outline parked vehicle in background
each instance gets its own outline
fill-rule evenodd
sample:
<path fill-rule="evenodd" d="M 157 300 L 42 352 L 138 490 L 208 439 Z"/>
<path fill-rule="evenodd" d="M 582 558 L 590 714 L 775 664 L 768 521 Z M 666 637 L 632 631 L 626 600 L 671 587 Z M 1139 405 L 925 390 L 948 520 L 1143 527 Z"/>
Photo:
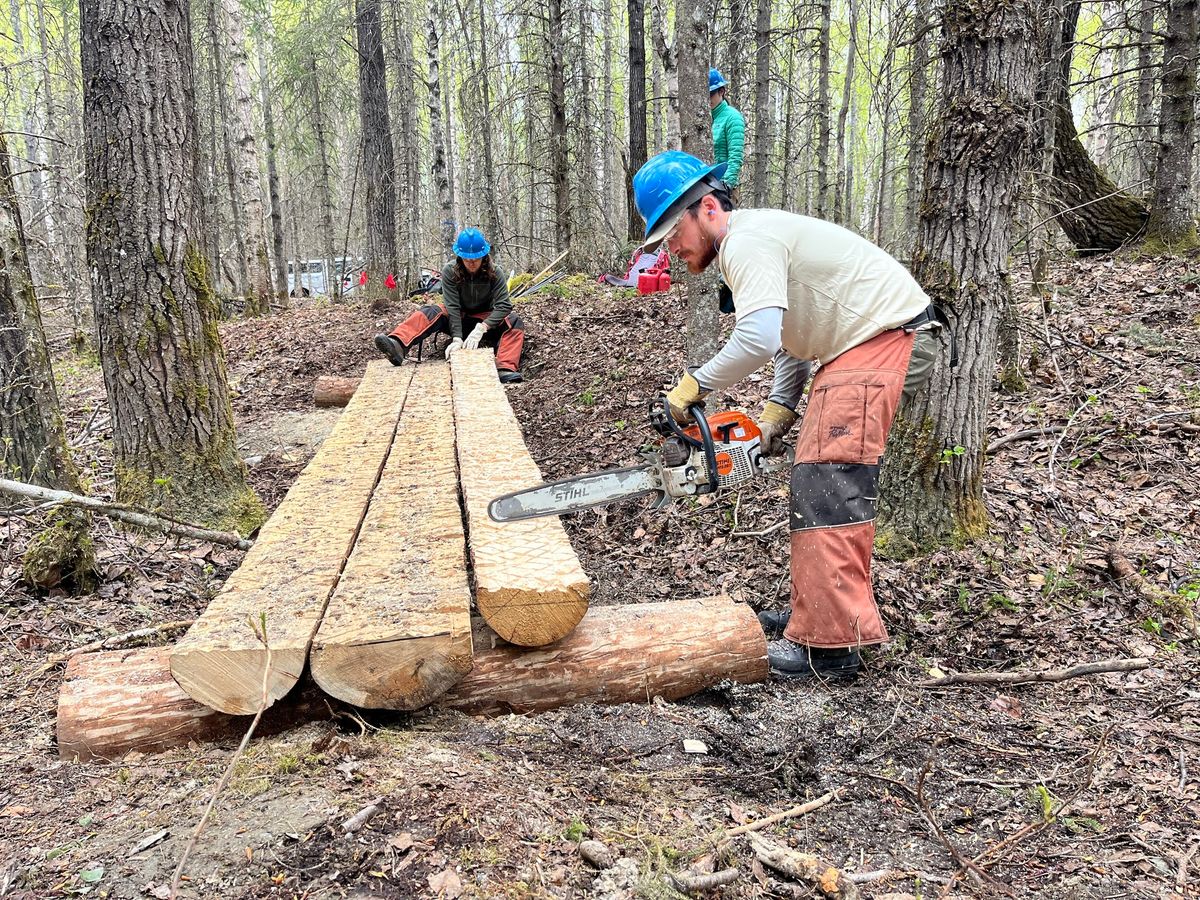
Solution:
<path fill-rule="evenodd" d="M 326 266 L 324 260 L 312 260 L 300 261 L 299 265 L 301 269 L 298 279 L 295 272 L 296 262 L 288 261 L 288 294 L 293 297 L 305 297 L 313 295 L 323 295 L 327 293 Z"/>

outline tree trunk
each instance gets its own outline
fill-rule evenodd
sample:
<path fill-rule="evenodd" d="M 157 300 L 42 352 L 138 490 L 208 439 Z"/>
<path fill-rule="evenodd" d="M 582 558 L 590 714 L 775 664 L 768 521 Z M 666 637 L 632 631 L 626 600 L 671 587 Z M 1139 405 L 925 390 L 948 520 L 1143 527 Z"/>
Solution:
<path fill-rule="evenodd" d="M 942 67 L 941 108 L 930 145 L 914 274 L 934 301 L 953 311 L 961 362 L 952 373 L 944 354 L 935 366 L 930 388 L 900 410 L 889 441 L 883 472 L 884 524 L 878 543 L 898 553 L 977 538 L 986 531 L 983 483 L 987 415 L 993 382 L 1000 317 L 1009 299 L 1008 252 L 1012 220 L 1029 143 L 1036 64 L 1034 15 L 1031 0 L 1000 0 L 987 8 L 949 5 L 942 10 Z"/>
<path fill-rule="evenodd" d="M 71 458 L 27 254 L 27 246 L 4 134 L 0 131 L 0 436 L 0 469 L 19 480 L 74 493 L 82 492 L 78 472 Z M 25 580 L 46 590 L 65 581 L 72 587 L 85 591 L 94 585 L 95 553 L 89 534 L 90 517 L 77 510 L 53 511 L 31 542 L 22 563 Z"/>
<path fill-rule="evenodd" d="M 257 45 L 264 127 L 267 152 L 268 192 L 269 196 L 275 295 L 284 306 L 288 306 L 287 264 L 281 193 L 277 162 L 277 148 L 269 64 L 264 50 L 268 34 L 264 32 Z"/>
<path fill-rule="evenodd" d="M 436 0 L 430 0 L 428 10 L 426 26 L 428 111 L 430 124 L 431 172 L 436 190 L 441 219 L 440 228 L 442 253 L 449 255 L 455 238 L 455 228 L 452 199 L 446 161 L 447 155 L 442 123 L 441 86 L 439 66 L 440 57 L 439 42 L 439 16 Z"/>
<path fill-rule="evenodd" d="M 816 217 L 825 218 L 828 212 L 829 194 L 829 154 L 832 117 L 830 95 L 830 50 L 831 0 L 818 0 L 820 20 L 817 36 L 817 101 L 814 113 L 816 117 L 817 143 L 815 161 L 817 177 L 815 211 Z"/>
<path fill-rule="evenodd" d="M 1120 190 L 1093 162 L 1079 138 L 1074 122 L 1069 93 L 1070 65 L 1080 4 L 1079 0 L 1071 0 L 1066 6 L 1056 105 L 1054 176 L 1050 181 L 1053 198 L 1060 211 L 1056 221 L 1080 253 L 1108 252 L 1117 249 L 1143 232 L 1148 215 L 1146 207 L 1139 201 Z"/>
<path fill-rule="evenodd" d="M 234 200 L 241 207 L 245 231 L 243 239 L 247 275 L 246 294 L 248 315 L 260 315 L 269 312 L 272 293 L 270 263 L 267 246 L 259 162 L 253 122 L 253 104 L 241 0 L 222 0 L 232 79 L 234 117 L 230 123 L 234 138 L 237 190 Z"/>
<path fill-rule="evenodd" d="M 502 244 L 504 239 L 500 219 L 500 207 L 493 147 L 493 113 L 491 95 L 491 70 L 484 2 L 479 1 L 480 52 L 480 63 L 478 78 L 481 106 L 479 113 L 478 127 L 483 153 L 483 183 L 486 189 L 486 195 L 483 199 L 482 214 L 493 243 Z"/>
<path fill-rule="evenodd" d="M 215 99 L 215 109 L 220 125 L 219 136 L 230 209 L 231 219 L 238 256 L 237 275 L 234 291 L 238 296 L 246 296 L 250 273 L 243 208 L 240 202 L 238 184 L 238 167 L 234 158 L 234 130 L 227 97 L 228 91 L 225 48 L 221 33 L 221 23 L 218 3 L 224 0 L 209 0 L 207 9 L 209 37 L 212 47 L 212 65 L 216 90 Z"/>
<path fill-rule="evenodd" d="M 550 116 L 550 173 L 554 188 L 555 203 L 556 251 L 561 252 L 571 247 L 573 228 L 569 186 L 567 133 L 566 122 L 566 93 L 563 54 L 562 0 L 548 0 L 547 12 L 548 24 L 546 55 L 549 64 Z"/>
<path fill-rule="evenodd" d="M 842 100 L 838 118 L 836 139 L 837 149 L 837 177 L 833 208 L 834 222 L 853 228 L 853 150 L 848 145 L 856 131 L 853 112 L 854 96 L 852 89 L 855 71 L 858 3 L 854 0 L 848 0 L 849 10 L 849 33 L 846 54 L 846 63 L 843 81 Z M 848 130 L 851 137 L 847 137 Z"/>
<path fill-rule="evenodd" d="M 644 0 L 627 0 L 629 38 L 628 115 L 629 155 L 625 178 L 628 218 L 628 240 L 640 243 L 645 232 L 633 198 L 632 177 L 647 160 L 646 62 L 644 25 L 645 11 Z"/>
<path fill-rule="evenodd" d="M 678 37 L 681 29 L 680 19 L 690 15 L 690 11 L 684 8 L 678 9 L 676 17 L 676 41 L 668 42 L 669 28 L 665 0 L 652 0 L 652 21 L 651 36 L 666 82 L 665 149 L 681 149 L 679 65 L 677 54 L 679 50 Z M 698 57 L 707 72 L 707 48 Z M 714 0 L 705 0 L 705 6 L 709 7 Z M 703 46 L 707 47 L 707 34 Z"/>
<path fill-rule="evenodd" d="M 117 501 L 154 509 L 220 530 L 250 533 L 264 518 L 262 505 L 246 483 L 246 472 L 237 452 L 223 351 L 217 329 L 219 307 L 206 266 L 196 214 L 196 141 L 190 29 L 187 8 L 171 0 L 81 0 L 81 18 L 89 265 L 93 272 L 100 357 L 112 414 Z"/>
<path fill-rule="evenodd" d="M 915 241 L 921 193 L 921 176 L 924 165 L 924 153 L 926 138 L 927 75 L 929 64 L 925 11 L 919 4 L 914 7 L 912 23 L 913 43 L 909 66 L 908 147 L 905 205 L 905 246 L 910 248 Z"/>
<path fill-rule="evenodd" d="M 1170 0 L 1167 6 L 1166 36 L 1164 41 L 1159 122 L 1159 146 L 1153 196 L 1147 228 L 1147 237 L 1168 247 L 1194 247 L 1197 243 L 1192 178 L 1196 133 L 1195 122 L 1197 70 L 1197 0 Z"/>
<path fill-rule="evenodd" d="M 419 277 L 421 244 L 420 237 L 420 192 L 421 141 L 417 131 L 417 102 L 415 90 L 401 91 L 398 108 L 399 127 L 396 137 L 402 175 L 397 182 L 397 202 L 401 211 L 401 238 L 398 249 L 403 251 L 403 278 L 397 278 L 403 291 L 411 290 Z M 393 42 L 396 48 L 394 84 L 399 85 L 415 84 L 416 75 L 412 47 L 412 24 L 408 4 L 392 4 L 392 16 Z"/>
<path fill-rule="evenodd" d="M 319 408 L 346 407 L 361 381 L 361 378 L 323 375 L 317 378 L 314 384 L 313 395 L 314 405 Z"/>
<path fill-rule="evenodd" d="M 752 204 L 756 207 L 764 207 L 768 201 L 769 164 L 773 145 L 773 113 L 771 101 L 771 31 L 772 0 L 757 0 L 756 7 L 755 32 L 756 36 L 754 94 L 754 138 L 752 151 L 753 163 Z"/>
<path fill-rule="evenodd" d="M 703 160 L 712 160 L 713 146 L 707 75 L 707 55 L 708 33 L 714 10 L 714 0 L 697 0 L 692 4 L 680 8 L 677 14 L 675 42 L 679 77 L 680 130 L 683 150 Z M 687 349 L 687 365 L 700 365 L 709 360 L 718 351 L 720 330 L 718 315 L 716 266 L 701 275 L 693 275 L 681 266 L 677 266 L 684 274 L 681 280 L 688 300 Z"/>
<path fill-rule="evenodd" d="M 395 169 L 383 47 L 380 0 L 356 0 L 356 26 L 358 42 L 358 76 L 364 164 L 366 243 L 366 269 L 378 282 L 371 292 L 376 295 L 386 290 L 383 283 L 387 275 L 397 272 Z M 388 292 L 388 300 L 396 300 L 400 294 L 397 288 Z"/>
<path fill-rule="evenodd" d="M 1153 175 L 1157 153 L 1156 144 L 1152 138 L 1154 122 L 1154 76 L 1153 67 L 1155 51 L 1154 19 L 1159 0 L 1141 0 L 1138 17 L 1137 87 L 1135 117 L 1137 139 L 1136 146 L 1135 194 L 1144 196 L 1150 193 L 1149 185 Z"/>
<path fill-rule="evenodd" d="M 308 87 L 312 100 L 314 138 L 317 146 L 318 158 L 317 182 L 320 223 L 321 249 L 324 257 L 325 291 L 335 299 L 341 296 L 341 277 L 335 277 L 334 262 L 336 251 L 336 235 L 334 223 L 334 203 L 331 179 L 333 173 L 330 140 L 320 88 L 320 81 L 315 53 L 310 48 L 308 60 Z"/>

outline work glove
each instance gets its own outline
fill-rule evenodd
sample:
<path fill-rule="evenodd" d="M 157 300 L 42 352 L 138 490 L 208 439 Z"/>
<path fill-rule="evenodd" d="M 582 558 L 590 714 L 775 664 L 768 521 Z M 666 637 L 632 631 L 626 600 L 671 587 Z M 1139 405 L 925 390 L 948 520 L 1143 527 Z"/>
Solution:
<path fill-rule="evenodd" d="M 488 330 L 486 324 L 482 323 L 478 323 L 462 344 L 462 348 L 468 350 L 472 350 L 478 348 L 483 337 Z"/>
<path fill-rule="evenodd" d="M 453 338 L 447 346 L 445 352 L 445 357 L 448 361 L 453 354 L 464 347 L 464 341 L 460 338 Z"/>
<path fill-rule="evenodd" d="M 757 423 L 762 434 L 761 451 L 765 456 L 781 455 L 785 451 L 784 437 L 794 426 L 798 419 L 797 413 L 783 404 L 768 400 Z"/>
<path fill-rule="evenodd" d="M 675 421 L 681 424 L 692 422 L 692 417 L 688 409 L 691 404 L 702 403 L 710 391 L 703 389 L 691 372 L 686 372 L 681 379 L 665 396 L 668 408 Z"/>

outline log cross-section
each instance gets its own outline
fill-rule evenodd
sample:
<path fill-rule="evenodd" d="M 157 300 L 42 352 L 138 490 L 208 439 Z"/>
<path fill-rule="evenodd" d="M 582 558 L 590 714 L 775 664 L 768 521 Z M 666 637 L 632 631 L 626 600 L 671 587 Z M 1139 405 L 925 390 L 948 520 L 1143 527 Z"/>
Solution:
<path fill-rule="evenodd" d="M 411 710 L 423 706 L 451 687 L 471 668 L 470 593 L 465 566 L 465 535 L 459 506 L 449 366 L 442 361 L 418 366 L 409 389 L 392 449 L 352 553 L 311 648 L 309 661 L 313 679 L 326 693 L 360 707 Z"/>
<path fill-rule="evenodd" d="M 390 448 L 413 370 L 380 361 L 371 363 L 360 387 L 325 441 L 262 530 L 254 546 L 200 618 L 170 652 L 170 666 L 176 681 L 192 698 L 219 711 L 235 715 L 256 713 L 261 705 L 269 706 L 292 689 L 303 671 L 310 644 L 353 544 Z M 269 652 L 252 626 L 264 618 Z"/>
<path fill-rule="evenodd" d="M 541 646 L 558 640 L 571 632 L 587 610 L 590 585 L 560 521 L 554 517 L 496 524 L 487 514 L 488 502 L 502 494 L 542 483 L 541 473 L 528 452 L 518 424 L 497 377 L 493 355 L 488 349 L 455 352 L 452 361 L 455 418 L 461 484 L 468 518 L 469 542 L 476 586 L 475 599 L 478 612 L 505 641 L 524 646 Z"/>

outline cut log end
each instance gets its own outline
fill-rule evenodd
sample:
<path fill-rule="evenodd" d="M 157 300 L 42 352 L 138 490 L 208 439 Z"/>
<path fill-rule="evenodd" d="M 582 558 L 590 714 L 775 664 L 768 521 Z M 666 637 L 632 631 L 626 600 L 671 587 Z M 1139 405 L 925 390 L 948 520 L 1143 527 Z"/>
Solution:
<path fill-rule="evenodd" d="M 310 655 L 311 675 L 318 685 L 332 696 L 358 707 L 400 710 L 412 710 L 425 706 L 456 684 L 472 668 L 472 650 L 469 622 L 464 621 L 462 628 L 448 636 L 443 634 L 426 637 L 405 637 L 362 645 L 339 644 L 326 646 L 314 645 Z"/>
<path fill-rule="evenodd" d="M 170 669 L 175 681 L 192 698 L 211 708 L 230 715 L 252 715 L 258 712 L 264 701 L 264 680 L 266 707 L 270 707 L 294 687 L 303 671 L 306 657 L 305 648 L 272 649 L 270 656 L 271 668 L 269 676 L 264 668 L 268 656 L 261 648 L 243 649 L 216 649 L 180 650 L 178 645 L 170 655 Z M 247 689 L 257 685 L 253 692 Z"/>
<path fill-rule="evenodd" d="M 361 382 L 361 378 L 333 376 L 319 376 L 314 384 L 313 397 L 314 405 L 319 408 L 331 408 L 346 407 Z"/>
<path fill-rule="evenodd" d="M 578 625 L 588 610 L 590 587 L 586 581 L 580 585 L 561 590 L 536 594 L 516 587 L 492 592 L 480 586 L 476 593 L 476 603 L 479 613 L 493 630 L 506 642 L 525 647 L 539 647 L 553 643 L 567 636 Z"/>

